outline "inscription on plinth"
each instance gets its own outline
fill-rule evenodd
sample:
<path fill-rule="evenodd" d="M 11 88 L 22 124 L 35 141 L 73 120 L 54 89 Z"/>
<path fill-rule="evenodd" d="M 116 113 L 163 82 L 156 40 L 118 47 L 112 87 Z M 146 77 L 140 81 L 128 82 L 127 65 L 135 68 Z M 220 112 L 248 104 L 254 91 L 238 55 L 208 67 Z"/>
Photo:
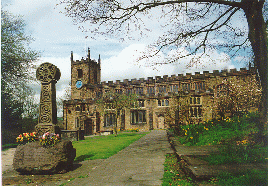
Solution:
<path fill-rule="evenodd" d="M 47 132 L 56 133 L 57 133 L 57 129 L 55 125 L 56 123 L 57 125 L 57 116 L 56 95 L 56 90 L 55 86 L 60 77 L 61 74 L 59 69 L 54 65 L 50 63 L 42 63 L 38 68 L 36 72 L 36 76 L 39 81 L 41 81 L 41 91 L 40 100 L 39 115 L 38 124 L 36 127 L 37 132 L 39 136 L 42 135 Z"/>

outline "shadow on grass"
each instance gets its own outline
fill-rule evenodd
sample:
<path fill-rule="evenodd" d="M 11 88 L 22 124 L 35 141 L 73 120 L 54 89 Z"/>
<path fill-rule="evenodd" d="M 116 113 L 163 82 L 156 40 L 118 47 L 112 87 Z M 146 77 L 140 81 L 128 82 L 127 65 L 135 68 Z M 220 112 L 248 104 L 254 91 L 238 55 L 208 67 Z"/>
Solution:
<path fill-rule="evenodd" d="M 85 154 L 87 155 L 82 155 L 75 158 L 75 162 L 79 162 L 82 161 L 87 160 L 94 156 L 96 154 Z"/>

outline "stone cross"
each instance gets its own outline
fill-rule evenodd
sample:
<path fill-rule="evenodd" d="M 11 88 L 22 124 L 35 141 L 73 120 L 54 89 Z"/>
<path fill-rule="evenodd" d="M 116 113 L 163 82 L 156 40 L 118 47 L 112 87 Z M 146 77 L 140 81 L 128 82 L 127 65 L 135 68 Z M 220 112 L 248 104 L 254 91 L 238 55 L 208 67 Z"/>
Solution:
<path fill-rule="evenodd" d="M 55 85 L 56 83 L 60 78 L 61 74 L 59 69 L 54 65 L 50 63 L 46 62 L 46 63 L 41 64 L 38 68 L 36 72 L 36 76 L 39 81 L 41 81 L 41 90 L 40 101 L 39 114 L 38 123 L 36 126 L 37 134 L 40 136 L 47 132 L 54 133 L 59 133 L 58 129 L 59 130 L 55 124 L 57 124 L 57 116 L 56 95 L 56 89 Z"/>

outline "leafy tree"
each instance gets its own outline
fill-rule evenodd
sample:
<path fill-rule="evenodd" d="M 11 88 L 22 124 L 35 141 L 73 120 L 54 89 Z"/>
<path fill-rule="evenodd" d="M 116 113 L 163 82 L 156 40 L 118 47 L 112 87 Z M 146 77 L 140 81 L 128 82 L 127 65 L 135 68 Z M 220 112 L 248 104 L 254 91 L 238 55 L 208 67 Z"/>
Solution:
<path fill-rule="evenodd" d="M 38 55 L 37 52 L 31 50 L 28 46 L 32 39 L 25 34 L 25 26 L 24 22 L 21 18 L 13 16 L 9 12 L 2 10 L 1 13 L 1 81 L 1 117 L 2 129 L 15 133 L 16 129 L 22 130 L 20 121 L 21 121 L 23 116 L 31 117 L 35 115 L 33 99 L 33 91 L 27 84 L 32 79 L 33 75 L 31 74 L 33 66 L 33 61 L 37 59 Z M 23 111 L 27 110 L 27 112 Z"/>
<path fill-rule="evenodd" d="M 208 50 L 215 49 L 228 52 L 232 56 L 239 55 L 238 50 L 246 53 L 253 52 L 254 56 L 254 66 L 257 67 L 260 78 L 262 89 L 262 100 L 259 106 L 263 123 L 267 123 L 267 107 L 268 103 L 267 92 L 267 35 L 266 30 L 267 26 L 264 20 L 263 12 L 268 11 L 264 8 L 265 0 L 237 0 L 239 1 L 227 0 L 149 0 L 144 1 L 138 0 L 121 1 L 111 0 L 62 0 L 61 4 L 65 4 L 65 12 L 67 16 L 72 17 L 76 24 L 82 23 L 80 28 L 87 30 L 84 23 L 89 23 L 92 33 L 104 35 L 113 35 L 123 39 L 128 38 L 132 39 L 133 33 L 138 33 L 141 37 L 145 35 L 147 31 L 155 28 L 150 28 L 150 21 L 144 20 L 146 16 L 154 21 L 158 19 L 159 24 L 165 29 L 165 33 L 160 35 L 156 41 L 150 46 L 151 50 L 146 53 L 140 58 L 143 59 L 156 55 L 161 51 L 163 52 L 173 50 L 173 55 L 169 55 L 161 64 L 178 62 L 183 57 L 189 56 L 193 54 L 201 54 L 189 62 L 191 66 L 199 62 L 202 55 L 206 55 Z M 239 19 L 247 23 L 247 28 L 243 29 L 236 27 L 233 18 Z M 188 51 L 177 51 L 175 50 L 183 46 Z"/>
<path fill-rule="evenodd" d="M 128 95 L 124 94 L 120 94 L 112 92 L 106 92 L 108 93 L 104 93 L 101 98 L 97 100 L 97 104 L 100 111 L 103 115 L 107 113 L 115 113 L 117 121 L 119 121 L 119 119 L 123 111 L 126 109 L 134 108 L 138 108 L 138 99 L 137 95 L 133 94 Z M 114 130 L 117 136 L 118 127 L 117 122 L 115 122 Z"/>

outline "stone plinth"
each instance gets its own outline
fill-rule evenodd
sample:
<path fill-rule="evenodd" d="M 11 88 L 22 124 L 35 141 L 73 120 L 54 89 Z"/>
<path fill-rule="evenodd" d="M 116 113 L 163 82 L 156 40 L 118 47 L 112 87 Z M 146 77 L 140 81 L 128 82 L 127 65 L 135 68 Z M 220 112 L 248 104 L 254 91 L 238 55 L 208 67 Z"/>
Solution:
<path fill-rule="evenodd" d="M 74 159 L 76 156 L 76 149 L 74 149 L 71 141 L 67 141 L 63 140 L 52 147 L 44 147 L 40 145 L 38 141 L 25 144 L 26 145 L 19 145 L 16 150 L 13 161 L 13 166 L 16 171 L 22 174 L 52 174 L 57 173 L 64 172 L 72 168 Z"/>

